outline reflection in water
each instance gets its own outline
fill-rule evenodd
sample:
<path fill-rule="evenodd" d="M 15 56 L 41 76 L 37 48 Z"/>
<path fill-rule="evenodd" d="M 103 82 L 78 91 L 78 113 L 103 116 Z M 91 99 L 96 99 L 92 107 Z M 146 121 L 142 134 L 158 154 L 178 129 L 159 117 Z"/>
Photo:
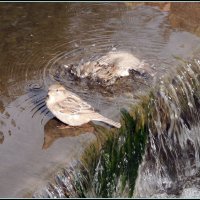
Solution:
<path fill-rule="evenodd" d="M 200 10 L 200 6 L 199 2 L 189 3 L 183 3 L 177 2 L 176 4 L 172 4 L 171 7 L 171 11 L 169 17 L 170 23 L 173 27 L 178 29 L 180 30 L 184 30 L 195 34 L 198 36 L 200 36 L 200 28 L 199 24 L 200 16 L 199 14 Z"/>
<path fill-rule="evenodd" d="M 159 2 L 161 3 L 155 2 L 126 2 L 125 4 L 128 6 L 138 6 L 145 5 L 154 6 L 154 7 L 159 9 L 163 11 L 170 11 L 171 3 L 172 2 Z"/>
<path fill-rule="evenodd" d="M 94 84 L 88 87 L 87 82 L 75 79 L 67 74 L 63 66 L 66 65 L 83 63 L 100 57 L 112 50 L 124 50 L 130 52 L 141 60 L 145 59 L 146 62 L 155 67 L 159 78 L 178 62 L 175 57 L 186 58 L 192 56 L 193 52 L 200 44 L 199 39 L 192 34 L 175 30 L 169 24 L 167 12 L 162 12 L 151 7 L 143 6 L 134 8 L 126 6 L 122 3 L 58 3 L 33 4 L 27 3 L 1 3 L 0 8 L 0 36 L 1 42 L 0 47 L 0 130 L 4 137 L 3 144 L 0 145 L 0 158 L 1 162 L 0 171 L 0 197 L 20 197 L 27 192 L 32 192 L 43 184 L 57 168 L 64 165 L 79 156 L 85 146 L 89 144 L 95 137 L 91 133 L 82 134 L 71 137 L 64 137 L 51 143 L 44 143 L 44 126 L 53 116 L 46 108 L 44 101 L 49 85 L 57 81 L 65 85 L 80 96 L 94 107 L 98 109 L 101 114 L 118 121 L 121 106 L 127 108 L 138 101 L 137 96 L 149 89 L 153 84 L 153 80 L 143 78 L 132 75 L 126 79 L 121 80 L 113 87 L 103 88 Z"/>
<path fill-rule="evenodd" d="M 59 126 L 61 126 L 63 123 L 56 119 L 51 119 L 44 127 L 44 143 L 42 147 L 42 149 L 46 149 L 50 147 L 53 143 L 56 140 L 63 137 L 72 137 L 79 136 L 77 135 L 88 133 L 86 132 L 93 133 L 94 131 L 94 127 L 90 126 L 92 125 L 86 124 L 85 125 L 78 127 L 73 127 L 64 129 L 60 129 Z"/>

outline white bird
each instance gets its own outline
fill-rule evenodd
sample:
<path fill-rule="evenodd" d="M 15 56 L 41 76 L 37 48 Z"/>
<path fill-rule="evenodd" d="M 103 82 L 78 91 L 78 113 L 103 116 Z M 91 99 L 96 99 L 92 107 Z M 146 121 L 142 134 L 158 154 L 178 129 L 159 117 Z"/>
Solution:
<path fill-rule="evenodd" d="M 115 127 L 120 128 L 121 124 L 105 117 L 103 116 L 99 113 L 95 112 L 93 107 L 83 100 L 77 95 L 65 89 L 62 85 L 58 84 L 55 84 L 49 87 L 48 96 L 46 100 L 46 104 L 49 110 L 61 121 L 66 124 L 70 126 L 80 126 L 87 123 L 91 121 L 99 121 L 104 122 Z"/>

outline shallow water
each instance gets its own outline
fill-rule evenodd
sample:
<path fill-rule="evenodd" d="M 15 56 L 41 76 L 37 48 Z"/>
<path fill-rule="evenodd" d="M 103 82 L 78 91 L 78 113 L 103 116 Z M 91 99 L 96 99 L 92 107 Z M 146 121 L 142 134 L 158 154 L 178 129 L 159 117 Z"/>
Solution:
<path fill-rule="evenodd" d="M 1 41 L 0 48 L 0 131 L 4 138 L 0 145 L 0 197 L 21 197 L 41 187 L 57 169 L 62 167 L 74 159 L 78 158 L 83 149 L 95 136 L 91 133 L 82 134 L 77 136 L 59 137 L 47 148 L 43 148 L 45 135 L 44 128 L 45 124 L 53 117 L 46 108 L 44 102 L 49 85 L 57 81 L 61 82 L 89 102 L 103 114 L 118 121 L 120 108 L 129 106 L 137 101 L 137 95 L 142 93 L 149 89 L 148 85 L 152 80 L 141 77 L 135 77 L 135 82 L 130 78 L 121 82 L 118 87 L 101 89 L 103 88 L 95 86 L 90 88 L 84 81 L 75 81 L 66 76 L 63 65 L 84 62 L 104 55 L 111 50 L 120 50 L 129 51 L 139 58 L 154 66 L 157 72 L 156 77 L 160 77 L 173 67 L 179 62 L 176 57 L 186 59 L 194 54 L 200 47 L 200 39 L 190 33 L 176 30 L 170 26 L 167 12 L 162 12 L 152 7 L 143 6 L 139 7 L 127 7 L 122 3 L 81 3 L 1 3 L 0 8 L 0 37 Z M 124 87 L 119 86 L 126 83 Z"/>

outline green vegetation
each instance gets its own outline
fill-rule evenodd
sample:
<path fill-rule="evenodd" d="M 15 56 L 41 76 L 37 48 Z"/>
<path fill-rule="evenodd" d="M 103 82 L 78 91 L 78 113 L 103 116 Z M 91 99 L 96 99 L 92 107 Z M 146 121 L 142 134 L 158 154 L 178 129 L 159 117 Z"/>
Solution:
<path fill-rule="evenodd" d="M 107 130 L 104 128 L 96 127 L 97 135 L 97 143 L 92 145 L 91 147 L 87 149 L 82 160 L 83 163 L 87 164 L 88 171 L 90 172 L 90 179 L 92 191 L 93 194 L 98 197 L 108 197 L 119 196 L 128 188 L 128 197 L 132 197 L 138 172 L 138 168 L 142 160 L 145 151 L 145 147 L 148 135 L 147 124 L 145 121 L 145 113 L 147 113 L 147 106 L 140 105 L 133 109 L 131 114 L 125 110 L 122 111 L 122 127 L 119 129 Z"/>

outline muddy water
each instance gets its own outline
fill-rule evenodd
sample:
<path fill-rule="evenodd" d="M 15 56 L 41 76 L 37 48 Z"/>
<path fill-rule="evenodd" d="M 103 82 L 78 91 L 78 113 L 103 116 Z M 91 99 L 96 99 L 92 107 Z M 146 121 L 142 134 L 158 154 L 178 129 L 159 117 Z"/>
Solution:
<path fill-rule="evenodd" d="M 143 6 L 137 7 L 127 7 L 122 3 L 103 4 L 77 3 L 1 3 L 0 9 L 0 94 L 0 197 L 21 197 L 38 189 L 51 177 L 53 173 L 71 161 L 77 159 L 86 145 L 95 138 L 90 129 L 86 130 L 84 134 L 72 134 L 52 137 L 51 144 L 46 144 L 45 138 L 50 134 L 45 132 L 45 127 L 53 116 L 46 108 L 44 101 L 49 85 L 57 81 L 61 82 L 71 90 L 77 93 L 98 109 L 103 114 L 118 121 L 120 107 L 127 107 L 137 99 L 137 95 L 148 89 L 152 79 L 134 76 L 120 82 L 115 87 L 105 88 L 89 85 L 83 81 L 71 79 L 67 76 L 63 66 L 87 61 L 104 55 L 111 50 L 121 50 L 130 52 L 139 58 L 154 66 L 157 72 L 156 78 L 164 74 L 178 63 L 177 57 L 187 59 L 200 47 L 200 39 L 190 33 L 173 29 L 169 24 L 167 12 L 162 12 L 152 7 Z"/>

